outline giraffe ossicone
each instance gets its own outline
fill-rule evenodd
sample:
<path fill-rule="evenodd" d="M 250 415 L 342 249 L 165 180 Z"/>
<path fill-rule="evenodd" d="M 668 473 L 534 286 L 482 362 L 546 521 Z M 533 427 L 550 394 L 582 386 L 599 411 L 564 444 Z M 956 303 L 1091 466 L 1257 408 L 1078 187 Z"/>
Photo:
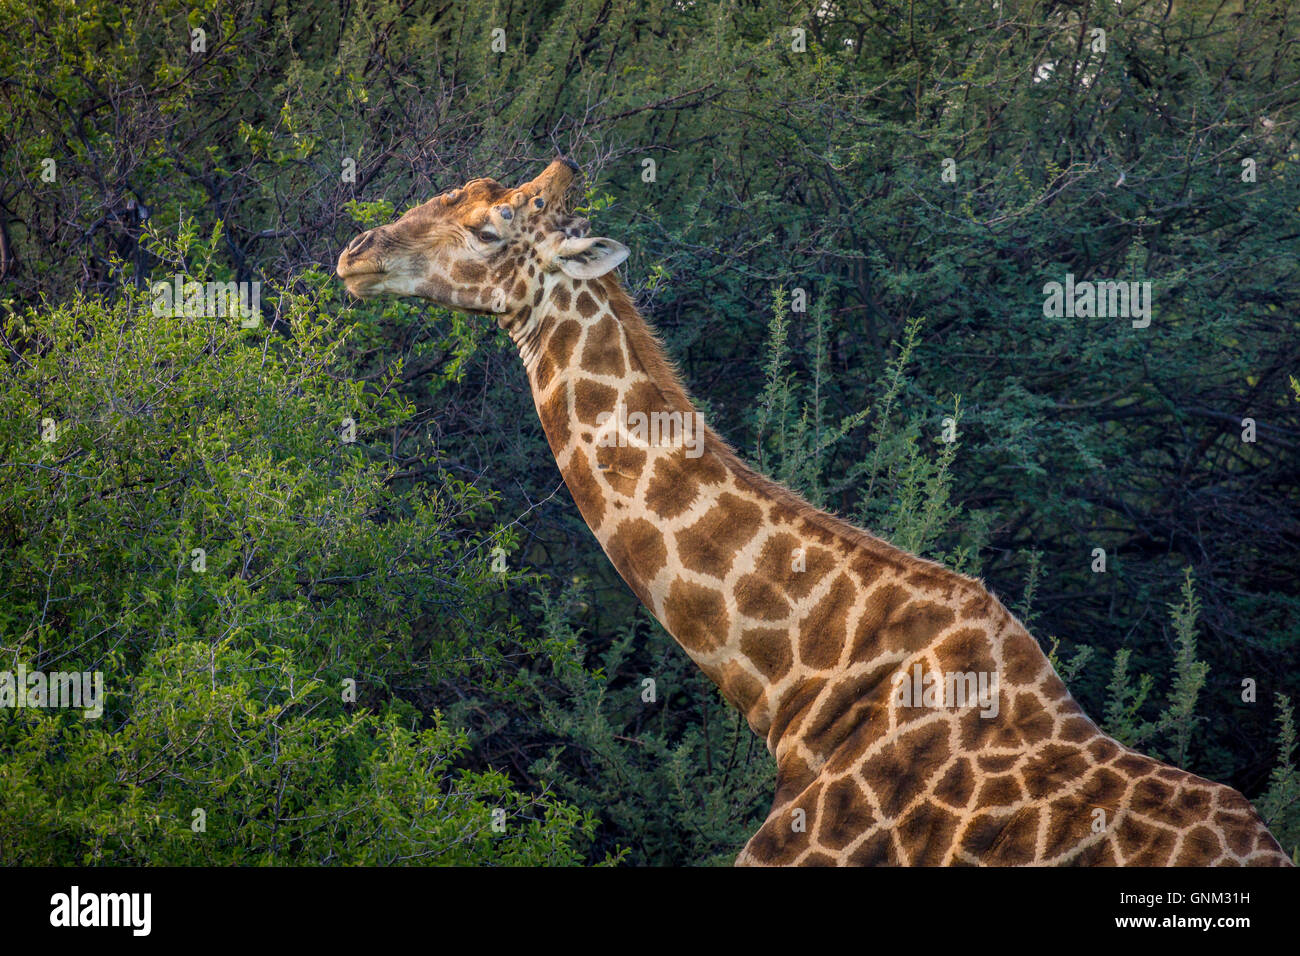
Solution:
<path fill-rule="evenodd" d="M 514 189 L 478 178 L 355 238 L 341 253 L 336 272 L 355 295 L 415 295 L 452 309 L 495 316 L 519 349 L 547 441 L 582 516 L 629 587 L 766 742 L 778 765 L 772 813 L 739 854 L 739 864 L 1162 865 L 1286 865 L 1290 862 L 1248 801 L 1236 791 L 1138 754 L 1103 734 L 1074 701 L 1032 636 L 980 582 L 903 551 L 810 504 L 745 465 L 721 438 L 704 426 L 688 445 L 684 430 L 609 441 L 611 421 L 699 422 L 677 372 L 613 272 L 629 252 L 616 240 L 588 236 L 590 222 L 566 212 L 577 165 L 557 158 L 535 179 Z"/>

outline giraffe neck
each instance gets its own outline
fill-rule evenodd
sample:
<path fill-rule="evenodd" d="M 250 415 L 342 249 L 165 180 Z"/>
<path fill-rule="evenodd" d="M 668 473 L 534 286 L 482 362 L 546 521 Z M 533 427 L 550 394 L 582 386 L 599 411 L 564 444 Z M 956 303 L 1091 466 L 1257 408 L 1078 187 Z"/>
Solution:
<path fill-rule="evenodd" d="M 708 428 L 694 434 L 695 411 L 657 340 L 612 274 L 596 281 L 550 277 L 532 306 L 502 320 L 519 347 L 548 442 L 582 515 L 630 588 L 739 710 L 777 758 L 777 788 L 772 812 L 738 859 L 744 863 L 1215 862 L 1288 862 L 1241 794 L 1136 754 L 1104 735 L 1077 706 L 1032 636 L 979 582 L 915 557 L 807 504 L 787 489 L 753 472 Z M 995 697 L 964 706 L 952 693 L 969 679 L 992 678 Z M 637 415 L 684 424 L 681 432 L 636 432 Z M 1109 822 L 1097 832 L 1099 808 Z"/>
<path fill-rule="evenodd" d="M 846 705 L 837 724 L 812 741 L 805 727 L 799 740 L 792 730 L 826 684 L 826 672 L 847 667 L 879 639 L 877 616 L 866 600 L 867 590 L 882 577 L 943 572 L 951 583 L 968 580 L 909 555 L 806 504 L 793 493 L 750 470 L 716 434 L 704 427 L 656 338 L 612 275 L 596 280 L 554 279 L 525 321 L 507 322 L 525 363 L 541 422 L 562 474 L 584 518 L 630 588 L 780 757 L 797 748 L 814 768 L 863 714 Z M 858 694 L 889 675 L 879 668 L 853 687 Z M 941 611 L 952 620 L 956 607 Z"/>

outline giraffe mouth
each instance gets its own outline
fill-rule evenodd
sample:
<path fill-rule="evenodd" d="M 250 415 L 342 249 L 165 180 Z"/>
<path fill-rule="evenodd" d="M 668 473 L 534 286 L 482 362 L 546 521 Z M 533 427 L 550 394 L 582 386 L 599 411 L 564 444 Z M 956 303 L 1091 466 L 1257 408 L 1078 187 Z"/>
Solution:
<path fill-rule="evenodd" d="M 351 294 L 360 298 L 366 298 L 373 297 L 379 294 L 377 287 L 383 280 L 388 273 L 377 268 L 365 271 L 347 271 L 339 270 L 337 274 Z"/>

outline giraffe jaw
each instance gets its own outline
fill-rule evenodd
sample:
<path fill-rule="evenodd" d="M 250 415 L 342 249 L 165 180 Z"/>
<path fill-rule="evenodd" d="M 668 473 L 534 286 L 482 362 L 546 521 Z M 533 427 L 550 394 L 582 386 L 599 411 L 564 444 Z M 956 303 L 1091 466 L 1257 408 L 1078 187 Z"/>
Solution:
<path fill-rule="evenodd" d="M 357 298 L 367 300 L 388 296 L 417 298 L 454 311 L 471 315 L 487 316 L 499 319 L 502 313 L 485 305 L 450 301 L 445 293 L 450 287 L 446 282 L 417 276 L 406 276 L 401 273 L 378 268 L 362 271 L 336 270 L 348 291 Z"/>
<path fill-rule="evenodd" d="M 345 286 L 352 295 L 362 299 L 378 297 L 382 292 L 376 287 L 381 283 L 385 272 L 369 272 L 341 276 Z"/>
<path fill-rule="evenodd" d="M 359 298 L 370 298 L 379 295 L 383 290 L 379 288 L 388 272 L 373 258 L 369 261 L 356 262 L 351 259 L 346 248 L 341 254 L 335 268 L 335 274 L 344 284 L 348 291 Z"/>
<path fill-rule="evenodd" d="M 430 298 L 423 287 L 427 284 L 418 277 L 408 277 L 383 269 L 370 269 L 365 271 L 339 272 L 339 276 L 350 293 L 360 299 L 372 299 L 384 296 L 412 296 L 420 298 Z"/>

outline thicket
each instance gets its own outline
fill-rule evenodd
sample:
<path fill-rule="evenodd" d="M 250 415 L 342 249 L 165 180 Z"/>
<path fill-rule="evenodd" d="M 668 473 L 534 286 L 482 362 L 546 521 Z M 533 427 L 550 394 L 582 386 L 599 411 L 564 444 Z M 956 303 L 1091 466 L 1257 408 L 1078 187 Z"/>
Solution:
<path fill-rule="evenodd" d="M 104 669 L 110 693 L 103 718 L 29 710 L 0 714 L 0 859 L 12 862 L 728 862 L 767 812 L 774 770 L 761 744 L 626 590 L 578 517 L 545 446 L 514 348 L 488 324 L 413 302 L 353 303 L 328 273 L 351 235 L 472 176 L 524 179 L 560 150 L 583 163 L 595 228 L 633 248 L 624 275 L 713 425 L 767 472 L 894 542 L 980 577 L 1027 621 L 1088 711 L 1123 741 L 1235 786 L 1254 799 L 1289 849 L 1300 845 L 1293 709 L 1300 642 L 1300 364 L 1296 14 L 1288 3 L 873 2 L 795 5 L 755 2 L 417 4 L 0 2 L 0 332 L 0 668 Z M 262 325 L 152 314 L 148 285 L 175 277 L 264 282 Z M 1043 285 L 1066 277 L 1152 282 L 1152 322 L 1044 316 Z"/>

